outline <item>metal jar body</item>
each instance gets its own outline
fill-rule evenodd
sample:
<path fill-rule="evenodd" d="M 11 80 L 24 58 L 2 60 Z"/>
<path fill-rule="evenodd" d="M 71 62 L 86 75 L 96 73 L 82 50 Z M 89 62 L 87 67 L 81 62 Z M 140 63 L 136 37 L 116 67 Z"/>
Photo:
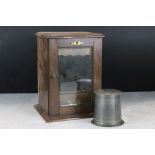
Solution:
<path fill-rule="evenodd" d="M 93 124 L 100 126 L 118 126 L 124 123 L 124 122 L 121 117 L 121 95 L 120 97 L 121 91 L 110 89 L 106 89 L 108 90 L 100 90 L 96 92 L 95 93 L 95 104 L 94 119 L 92 121 Z"/>

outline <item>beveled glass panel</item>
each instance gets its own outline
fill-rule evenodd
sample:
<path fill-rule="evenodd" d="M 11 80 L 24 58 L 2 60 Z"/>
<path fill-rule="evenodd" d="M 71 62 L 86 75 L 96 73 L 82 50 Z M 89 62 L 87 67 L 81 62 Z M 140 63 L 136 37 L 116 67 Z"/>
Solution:
<path fill-rule="evenodd" d="M 90 47 L 78 47 L 74 48 L 59 48 L 59 77 L 60 97 L 60 105 L 62 106 L 66 106 L 79 105 L 83 104 L 87 105 L 91 103 L 92 93 L 92 48 Z"/>

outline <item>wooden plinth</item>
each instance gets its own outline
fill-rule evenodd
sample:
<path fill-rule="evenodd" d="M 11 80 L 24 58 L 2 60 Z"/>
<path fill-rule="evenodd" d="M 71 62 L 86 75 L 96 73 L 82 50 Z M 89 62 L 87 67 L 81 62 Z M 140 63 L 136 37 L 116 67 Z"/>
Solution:
<path fill-rule="evenodd" d="M 89 118 L 93 117 L 93 113 L 78 114 L 64 116 L 60 116 L 54 117 L 49 115 L 43 110 L 39 104 L 38 104 L 34 106 L 35 108 L 47 123 L 59 121 L 73 119 Z"/>

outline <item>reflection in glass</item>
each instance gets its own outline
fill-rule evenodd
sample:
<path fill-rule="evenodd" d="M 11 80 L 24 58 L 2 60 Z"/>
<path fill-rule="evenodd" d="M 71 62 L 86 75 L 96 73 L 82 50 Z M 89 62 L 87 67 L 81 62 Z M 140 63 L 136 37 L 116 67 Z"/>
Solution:
<path fill-rule="evenodd" d="M 91 100 L 92 86 L 92 49 L 89 47 L 80 47 L 78 48 L 59 48 L 59 74 L 60 94 L 60 102 L 61 106 L 79 105 L 84 104 L 90 104 Z"/>

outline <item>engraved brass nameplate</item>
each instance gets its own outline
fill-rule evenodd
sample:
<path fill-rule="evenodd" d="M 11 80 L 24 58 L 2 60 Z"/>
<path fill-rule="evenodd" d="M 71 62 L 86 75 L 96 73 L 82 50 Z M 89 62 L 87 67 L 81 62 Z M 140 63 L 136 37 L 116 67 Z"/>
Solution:
<path fill-rule="evenodd" d="M 73 44 L 71 45 L 78 46 L 83 44 L 83 42 L 79 41 L 75 41 L 71 43 Z"/>

